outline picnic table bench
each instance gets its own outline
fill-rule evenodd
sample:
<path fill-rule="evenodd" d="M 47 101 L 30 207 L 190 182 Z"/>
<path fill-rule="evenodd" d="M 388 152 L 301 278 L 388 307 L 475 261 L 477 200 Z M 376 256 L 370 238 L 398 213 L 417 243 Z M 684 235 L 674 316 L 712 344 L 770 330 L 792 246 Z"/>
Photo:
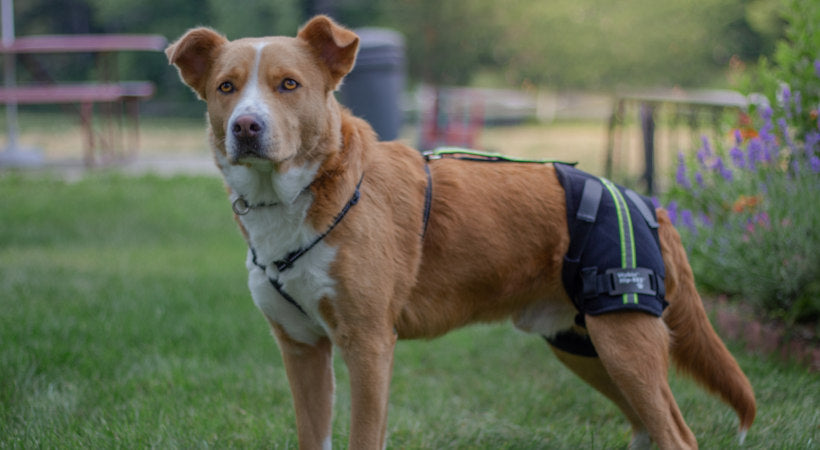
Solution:
<path fill-rule="evenodd" d="M 99 71 L 102 79 L 96 82 L 80 83 L 62 83 L 51 80 L 42 83 L 19 86 L 15 85 L 0 87 L 0 103 L 11 104 L 80 104 L 79 113 L 85 139 L 84 161 L 89 167 L 102 160 L 111 159 L 116 148 L 114 126 L 125 116 L 130 117 L 132 136 L 122 146 L 123 156 L 132 156 L 139 146 L 139 100 L 150 98 L 156 92 L 153 83 L 145 81 L 118 82 L 115 63 L 109 58 L 116 58 L 117 52 L 130 51 L 162 51 L 168 43 L 164 37 L 156 35 L 97 34 L 93 35 L 53 35 L 31 36 L 16 38 L 8 45 L 0 45 L 0 53 L 13 57 L 20 54 L 52 53 L 57 54 L 75 52 L 102 54 L 109 55 L 108 59 L 101 59 Z M 99 138 L 101 150 L 100 158 L 96 158 L 94 150 L 96 142 L 93 121 L 94 104 L 98 103 L 110 105 L 102 111 L 104 129 Z"/>

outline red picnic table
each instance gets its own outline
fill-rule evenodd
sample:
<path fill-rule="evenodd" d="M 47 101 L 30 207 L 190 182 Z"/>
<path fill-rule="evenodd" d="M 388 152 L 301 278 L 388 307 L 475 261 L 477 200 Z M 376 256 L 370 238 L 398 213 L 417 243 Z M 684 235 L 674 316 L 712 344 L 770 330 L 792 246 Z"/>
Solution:
<path fill-rule="evenodd" d="M 5 55 L 6 64 L 14 65 L 16 54 L 57 54 L 79 52 L 106 55 L 98 59 L 100 80 L 86 83 L 62 83 L 51 80 L 36 84 L 18 86 L 6 77 L 6 86 L 0 88 L 0 103 L 15 105 L 20 104 L 79 104 L 81 122 L 86 138 L 84 161 L 90 166 L 99 162 L 94 154 L 95 136 L 92 120 L 95 103 L 106 104 L 101 112 L 104 129 L 100 136 L 101 162 L 112 159 L 116 138 L 113 124 L 121 117 L 129 115 L 132 126 L 132 138 L 122 146 L 124 156 L 132 156 L 139 146 L 139 100 L 151 97 L 155 90 L 153 83 L 145 81 L 122 82 L 118 80 L 115 60 L 117 53 L 125 51 L 162 51 L 167 45 L 166 38 L 157 35 L 111 34 L 91 34 L 87 35 L 51 35 L 31 36 L 16 38 L 7 45 L 0 44 L 0 53 Z"/>

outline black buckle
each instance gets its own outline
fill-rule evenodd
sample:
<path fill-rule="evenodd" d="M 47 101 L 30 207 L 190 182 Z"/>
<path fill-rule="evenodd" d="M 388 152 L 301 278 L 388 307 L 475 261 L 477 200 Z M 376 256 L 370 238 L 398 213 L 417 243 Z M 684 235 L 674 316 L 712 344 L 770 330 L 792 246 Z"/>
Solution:
<path fill-rule="evenodd" d="M 657 291 L 657 279 L 653 270 L 644 268 L 632 268 L 630 269 L 620 268 L 607 269 L 604 275 L 608 289 L 608 294 L 614 296 L 625 294 L 637 294 L 656 295 Z"/>

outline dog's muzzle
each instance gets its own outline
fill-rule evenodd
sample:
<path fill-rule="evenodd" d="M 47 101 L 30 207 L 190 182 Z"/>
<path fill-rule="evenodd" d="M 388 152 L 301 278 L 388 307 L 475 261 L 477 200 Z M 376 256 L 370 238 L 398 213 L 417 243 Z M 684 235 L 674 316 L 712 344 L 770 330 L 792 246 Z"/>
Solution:
<path fill-rule="evenodd" d="M 247 158 L 260 158 L 265 159 L 268 157 L 267 152 L 263 144 L 267 131 L 265 123 L 257 116 L 253 114 L 245 114 L 237 117 L 229 124 L 231 139 L 229 139 L 229 150 L 233 160 L 238 161 Z"/>

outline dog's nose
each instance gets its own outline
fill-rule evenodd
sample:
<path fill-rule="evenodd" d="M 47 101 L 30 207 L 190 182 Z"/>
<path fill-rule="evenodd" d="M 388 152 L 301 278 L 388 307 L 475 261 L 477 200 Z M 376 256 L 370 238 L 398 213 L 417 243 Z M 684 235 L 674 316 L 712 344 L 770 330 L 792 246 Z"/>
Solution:
<path fill-rule="evenodd" d="M 254 115 L 246 114 L 236 118 L 232 127 L 232 132 L 235 137 L 245 139 L 254 138 L 264 131 L 264 127 Z"/>

